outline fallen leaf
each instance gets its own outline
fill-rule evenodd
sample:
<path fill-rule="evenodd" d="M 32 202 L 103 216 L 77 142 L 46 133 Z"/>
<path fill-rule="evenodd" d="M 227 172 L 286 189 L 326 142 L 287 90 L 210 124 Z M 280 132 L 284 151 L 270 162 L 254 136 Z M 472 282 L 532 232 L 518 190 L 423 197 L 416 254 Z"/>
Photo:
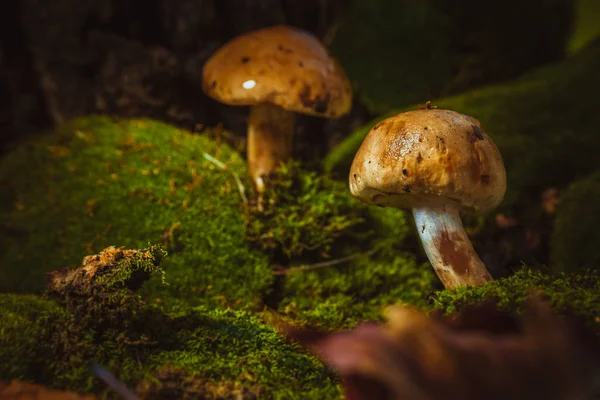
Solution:
<path fill-rule="evenodd" d="M 486 304 L 468 309 L 454 316 L 428 315 L 408 307 L 394 306 L 386 311 L 387 323 L 380 325 L 368 323 L 344 332 L 326 332 L 287 328 L 286 335 L 306 346 L 338 373 L 343 381 L 345 398 L 349 400 L 380 399 L 426 400 L 525 399 L 565 400 L 588 399 L 600 389 L 600 346 L 598 338 L 568 319 L 552 314 L 548 306 L 537 298 L 533 298 L 521 319 L 500 311 L 494 305 Z"/>

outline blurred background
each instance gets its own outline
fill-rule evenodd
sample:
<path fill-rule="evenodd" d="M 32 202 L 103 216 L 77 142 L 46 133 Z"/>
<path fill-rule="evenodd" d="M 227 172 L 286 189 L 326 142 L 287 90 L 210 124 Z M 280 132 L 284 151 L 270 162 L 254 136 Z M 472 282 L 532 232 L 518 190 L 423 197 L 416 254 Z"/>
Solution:
<path fill-rule="evenodd" d="M 356 93 L 351 115 L 334 121 L 302 116 L 297 127 L 295 155 L 307 164 L 321 168 L 319 161 L 328 156 L 326 168 L 343 179 L 351 154 L 364 136 L 359 130 L 380 116 L 431 101 L 478 117 L 504 153 L 513 194 L 509 192 L 504 209 L 496 216 L 496 230 L 480 240 L 495 243 L 496 254 L 483 255 L 491 265 L 504 265 L 515 260 L 547 261 L 550 230 L 560 189 L 600 168 L 595 161 L 600 135 L 598 84 L 600 0 L 421 0 L 14 0 L 0 5 L 0 151 L 4 152 L 33 133 L 46 131 L 69 118 L 98 113 L 129 117 L 146 115 L 199 133 L 206 127 L 222 127 L 229 142 L 243 150 L 248 108 L 230 107 L 211 100 L 201 90 L 202 63 L 222 44 L 241 33 L 275 24 L 288 24 L 310 31 L 324 41 L 345 68 Z M 330 152 L 345 143 L 347 151 L 330 156 Z M 529 157 L 532 149 L 546 149 L 546 153 Z M 545 176 L 535 173 L 545 169 Z"/>
<path fill-rule="evenodd" d="M 244 138 L 246 109 L 221 105 L 203 95 L 199 82 L 202 65 L 215 49 L 236 35 L 255 29 L 276 24 L 288 24 L 308 30 L 326 42 L 347 71 L 357 95 L 352 115 L 340 121 L 328 122 L 314 118 L 305 118 L 299 131 L 300 138 L 322 138 L 325 131 L 328 141 L 319 140 L 317 152 L 324 152 L 355 128 L 377 115 L 387 111 L 516 77 L 538 66 L 562 60 L 586 45 L 600 30 L 599 2 L 595 0 L 491 0 L 486 2 L 471 0 L 429 0 L 416 2 L 403 0 L 32 0 L 16 0 L 0 5 L 0 135 L 3 146 L 15 139 L 73 117 L 94 113 L 108 113 L 126 116 L 150 116 L 189 128 L 221 125 Z"/>

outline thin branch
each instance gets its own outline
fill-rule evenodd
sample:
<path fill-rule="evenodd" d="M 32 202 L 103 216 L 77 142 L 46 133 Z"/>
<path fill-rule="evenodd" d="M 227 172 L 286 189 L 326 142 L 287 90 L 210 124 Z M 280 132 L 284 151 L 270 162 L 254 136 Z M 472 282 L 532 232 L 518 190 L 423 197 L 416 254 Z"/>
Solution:
<path fill-rule="evenodd" d="M 119 394 L 122 399 L 129 400 L 139 400 L 139 398 L 128 388 L 111 373 L 99 365 L 92 363 L 90 366 L 90 368 L 95 375 L 106 384 Z"/>
<path fill-rule="evenodd" d="M 286 269 L 282 269 L 273 271 L 273 275 L 285 275 L 293 273 L 316 269 L 323 268 L 340 264 L 364 257 L 370 256 L 379 250 L 378 248 L 364 252 L 358 253 L 343 257 L 327 261 L 306 265 L 299 266 Z"/>

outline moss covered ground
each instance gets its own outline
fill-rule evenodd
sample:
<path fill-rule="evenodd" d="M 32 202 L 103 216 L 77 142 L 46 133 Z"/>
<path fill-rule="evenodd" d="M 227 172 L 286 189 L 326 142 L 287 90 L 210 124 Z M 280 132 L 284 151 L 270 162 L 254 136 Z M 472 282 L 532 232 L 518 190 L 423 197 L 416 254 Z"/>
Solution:
<path fill-rule="evenodd" d="M 274 187 L 265 197 L 268 206 L 262 211 L 252 210 L 246 213 L 248 241 L 270 255 L 276 267 L 276 293 L 269 304 L 288 317 L 306 323 L 336 327 L 351 325 L 362 319 L 377 319 L 382 307 L 399 301 L 421 305 L 427 304 L 422 294 L 440 287 L 438 280 L 428 265 L 415 256 L 419 250 L 409 213 L 400 210 L 371 208 L 349 195 L 347 184 L 313 171 L 305 171 L 294 162 L 281 170 L 272 182 Z"/>
<path fill-rule="evenodd" d="M 103 366 L 141 394 L 174 398 L 340 398 L 340 380 L 320 362 L 279 334 L 276 321 L 334 329 L 353 326 L 362 320 L 378 320 L 385 305 L 401 302 L 428 310 L 441 309 L 447 312 L 490 299 L 517 313 L 531 290 L 542 290 L 556 311 L 578 315 L 599 332 L 600 284 L 593 255 L 597 209 L 598 165 L 597 104 L 600 45 L 597 41 L 568 60 L 531 73 L 515 81 L 439 101 L 436 105 L 475 115 L 498 144 L 508 167 L 510 191 L 504 206 L 519 202 L 520 194 L 532 189 L 566 185 L 582 177 L 562 194 L 557 212 L 552 267 L 520 268 L 509 277 L 475 288 L 462 288 L 453 293 L 444 291 L 422 254 L 409 212 L 366 206 L 350 196 L 346 182 L 347 167 L 370 125 L 356 132 L 325 161 L 330 174 L 306 170 L 296 163 L 289 163 L 272 179 L 263 211 L 253 207 L 251 187 L 242 155 L 221 141 L 215 132 L 191 133 L 148 119 L 122 120 L 99 116 L 75 120 L 19 145 L 0 160 L 0 360 L 0 380 L 22 379 L 55 387 L 101 394 L 107 389 L 87 368 L 92 361 Z M 122 257 L 97 279 L 91 292 L 68 284 L 68 294 L 46 283 L 60 268 L 80 265 L 83 258 L 112 245 L 141 250 Z"/>
<path fill-rule="evenodd" d="M 498 305 L 500 309 L 518 313 L 522 311 L 526 304 L 527 299 L 534 294 L 541 294 L 555 312 L 578 317 L 600 335 L 600 320 L 598 316 L 600 309 L 600 274 L 596 271 L 584 270 L 577 273 L 554 273 L 544 269 L 523 267 L 507 278 L 497 280 L 476 288 L 462 287 L 453 292 L 445 291 L 439 291 L 431 296 L 432 308 L 451 313 L 461 310 L 468 306 L 488 301 L 492 301 Z"/>
<path fill-rule="evenodd" d="M 289 398 L 301 392 L 312 398 L 334 398 L 338 395 L 337 378 L 315 359 L 284 340 L 275 329 L 262 322 L 257 316 L 245 311 L 189 309 L 175 313 L 165 313 L 153 304 L 146 302 L 126 286 L 136 273 L 142 271 L 157 271 L 156 266 L 162 256 L 160 247 L 155 246 L 134 255 L 125 256 L 110 264 L 110 270 L 88 285 L 85 299 L 77 298 L 79 288 L 74 286 L 59 295 L 0 294 L 0 316 L 4 324 L 0 334 L 0 377 L 5 380 L 16 379 L 32 381 L 58 388 L 68 388 L 76 391 L 109 394 L 103 384 L 92 375 L 89 367 L 92 362 L 106 367 L 126 384 L 142 393 L 152 387 L 155 394 L 162 389 L 176 398 L 185 398 L 179 392 L 191 391 L 203 398 L 233 398 L 234 393 L 246 394 L 247 399 L 264 394 L 266 398 Z M 119 276 L 123 285 L 109 284 L 110 276 Z"/>
<path fill-rule="evenodd" d="M 382 307 L 400 300 L 425 305 L 423 294 L 440 287 L 431 270 L 415 256 L 411 225 L 403 211 L 371 209 L 350 197 L 346 185 L 292 163 L 275 178 L 262 212 L 243 200 L 252 196 L 243 157 L 223 143 L 151 120 L 117 120 L 101 116 L 74 120 L 56 130 L 22 144 L 0 161 L 0 182 L 6 190 L 0 205 L 0 285 L 4 316 L 11 321 L 2 331 L 0 346 L 10 361 L 0 379 L 20 378 L 57 387 L 96 392 L 101 388 L 86 366 L 88 362 L 101 363 L 130 385 L 139 383 L 157 390 L 156 381 L 187 382 L 198 390 L 238 390 L 265 393 L 265 397 L 285 398 L 308 395 L 312 398 L 335 398 L 339 391 L 336 379 L 318 361 L 288 343 L 259 316 L 267 308 L 289 321 L 333 328 L 347 326 L 368 318 L 377 318 Z M 135 294 L 98 296 L 88 293 L 67 304 L 44 293 L 48 272 L 80 264 L 83 257 L 112 245 L 144 249 L 150 242 L 164 247 L 169 256 L 161 260 L 161 267 Z M 130 278 L 129 269 L 124 273 L 103 276 L 105 288 Z M 117 304 L 128 304 L 114 316 L 104 315 Z M 81 298 L 97 299 L 95 308 Z"/>
<path fill-rule="evenodd" d="M 7 190 L 0 212 L 2 222 L 0 264 L 8 266 L 1 271 L 0 289 L 29 292 L 43 288 L 45 272 L 76 264 L 82 257 L 114 244 L 136 249 L 150 242 L 164 244 L 170 255 L 165 262 L 169 284 L 165 287 L 157 278 L 147 285 L 142 293 L 169 307 L 183 304 L 257 309 L 265 301 L 276 307 L 284 293 L 292 297 L 301 292 L 290 287 L 296 276 L 309 275 L 326 281 L 327 291 L 319 299 L 349 291 L 348 271 L 362 271 L 362 278 L 385 282 L 389 288 L 376 287 L 363 298 L 380 297 L 395 289 L 387 277 L 395 274 L 366 268 L 365 260 L 391 261 L 408 274 L 431 284 L 435 280 L 427 268 L 417 268 L 415 258 L 407 251 L 415 244 L 406 239 L 413 229 L 402 211 L 369 209 L 349 196 L 346 185 L 315 173 L 304 171 L 295 164 L 284 169 L 273 185 L 276 189 L 267 195 L 267 203 L 274 203 L 261 213 L 244 203 L 233 173 L 242 179 L 241 183 L 251 197 L 245 164 L 240 155 L 224 144 L 217 145 L 205 136 L 186 133 L 157 122 L 146 120 L 116 121 L 102 116 L 70 122 L 54 133 L 24 144 L 6 157 L 0 165 L 0 181 Z M 289 278 L 276 278 L 271 271 L 275 265 L 290 268 L 295 264 L 309 265 L 328 261 L 336 264 L 321 271 L 289 274 Z M 335 260 L 348 257 L 352 260 L 337 264 Z M 224 162 L 227 169 L 218 168 Z"/>
<path fill-rule="evenodd" d="M 55 131 L 22 144 L 0 161 L 0 181 L 6 190 L 0 204 L 0 320 L 0 342 L 0 380 L 21 379 L 60 388 L 113 396 L 88 368 L 91 362 L 104 366 L 142 396 L 225 398 L 340 398 L 340 381 L 322 363 L 282 337 L 277 328 L 277 320 L 332 329 L 352 326 L 361 321 L 379 319 L 382 307 L 399 302 L 430 310 L 440 308 L 451 311 L 486 298 L 497 298 L 505 307 L 517 310 L 530 288 L 546 288 L 557 311 L 572 309 L 591 322 L 600 310 L 597 276 L 552 275 L 532 269 L 476 289 L 465 289 L 452 294 L 444 291 L 420 252 L 409 214 L 400 210 L 366 207 L 349 195 L 346 183 L 290 163 L 274 178 L 261 212 L 244 201 L 238 182 L 245 188 L 245 196 L 252 198 L 246 167 L 240 154 L 206 134 L 191 134 L 155 121 L 92 117 L 69 122 Z M 46 286 L 48 278 L 71 276 L 62 272 L 47 273 L 63 267 L 80 265 L 84 256 L 94 254 L 112 244 L 142 251 L 124 252 L 96 279 L 72 282 L 93 282 L 93 291 L 72 283 Z"/>
<path fill-rule="evenodd" d="M 148 284 L 148 293 L 159 299 L 188 301 L 192 303 L 232 304 L 241 299 L 247 304 L 259 304 L 261 294 L 270 287 L 272 281 L 267 257 L 246 245 L 241 210 L 242 200 L 232 172 L 245 172 L 244 162 L 238 153 L 203 136 L 187 134 L 165 124 L 146 120 L 120 121 L 99 117 L 74 121 L 63 126 L 55 132 L 23 145 L 3 159 L 0 169 L 0 184 L 4 191 L 0 205 L 0 266 L 0 289 L 26 292 L 38 290 L 44 285 L 44 273 L 60 267 L 75 265 L 87 254 L 92 254 L 109 245 L 117 245 L 132 248 L 144 247 L 148 242 L 165 244 L 170 256 L 165 266 L 169 271 L 169 285 Z M 208 159 L 215 158 L 227 166 L 225 171 Z"/>

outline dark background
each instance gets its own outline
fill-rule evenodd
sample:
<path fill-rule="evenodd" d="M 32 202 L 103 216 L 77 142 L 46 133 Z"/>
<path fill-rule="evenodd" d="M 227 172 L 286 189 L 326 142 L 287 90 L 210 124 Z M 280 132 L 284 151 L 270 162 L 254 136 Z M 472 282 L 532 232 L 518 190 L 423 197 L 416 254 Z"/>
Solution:
<path fill-rule="evenodd" d="M 514 77 L 534 67 L 565 58 L 565 44 L 572 30 L 574 10 L 573 0 L 491 1 L 453 0 L 406 1 L 388 0 L 40 0 L 4 1 L 0 7 L 0 150 L 5 150 L 15 141 L 73 117 L 94 113 L 105 113 L 123 116 L 147 116 L 167 121 L 192 130 L 221 125 L 235 134 L 233 140 L 243 145 L 247 109 L 220 105 L 203 95 L 199 81 L 203 64 L 214 50 L 233 37 L 247 31 L 275 24 L 289 24 L 308 30 L 333 46 L 333 52 L 347 69 L 357 94 L 351 115 L 335 122 L 306 117 L 298 125 L 296 155 L 306 161 L 319 158 L 354 128 L 366 122 L 383 110 L 365 106 L 363 91 L 378 85 L 369 81 L 382 70 L 382 86 L 389 86 L 385 79 L 415 83 L 399 94 L 395 107 L 412 105 L 415 100 L 433 100 L 440 96 L 461 92 L 473 87 Z M 442 42 L 446 55 L 443 66 L 436 63 L 435 52 Z M 398 77 L 391 74 L 396 68 L 401 72 Z"/>

